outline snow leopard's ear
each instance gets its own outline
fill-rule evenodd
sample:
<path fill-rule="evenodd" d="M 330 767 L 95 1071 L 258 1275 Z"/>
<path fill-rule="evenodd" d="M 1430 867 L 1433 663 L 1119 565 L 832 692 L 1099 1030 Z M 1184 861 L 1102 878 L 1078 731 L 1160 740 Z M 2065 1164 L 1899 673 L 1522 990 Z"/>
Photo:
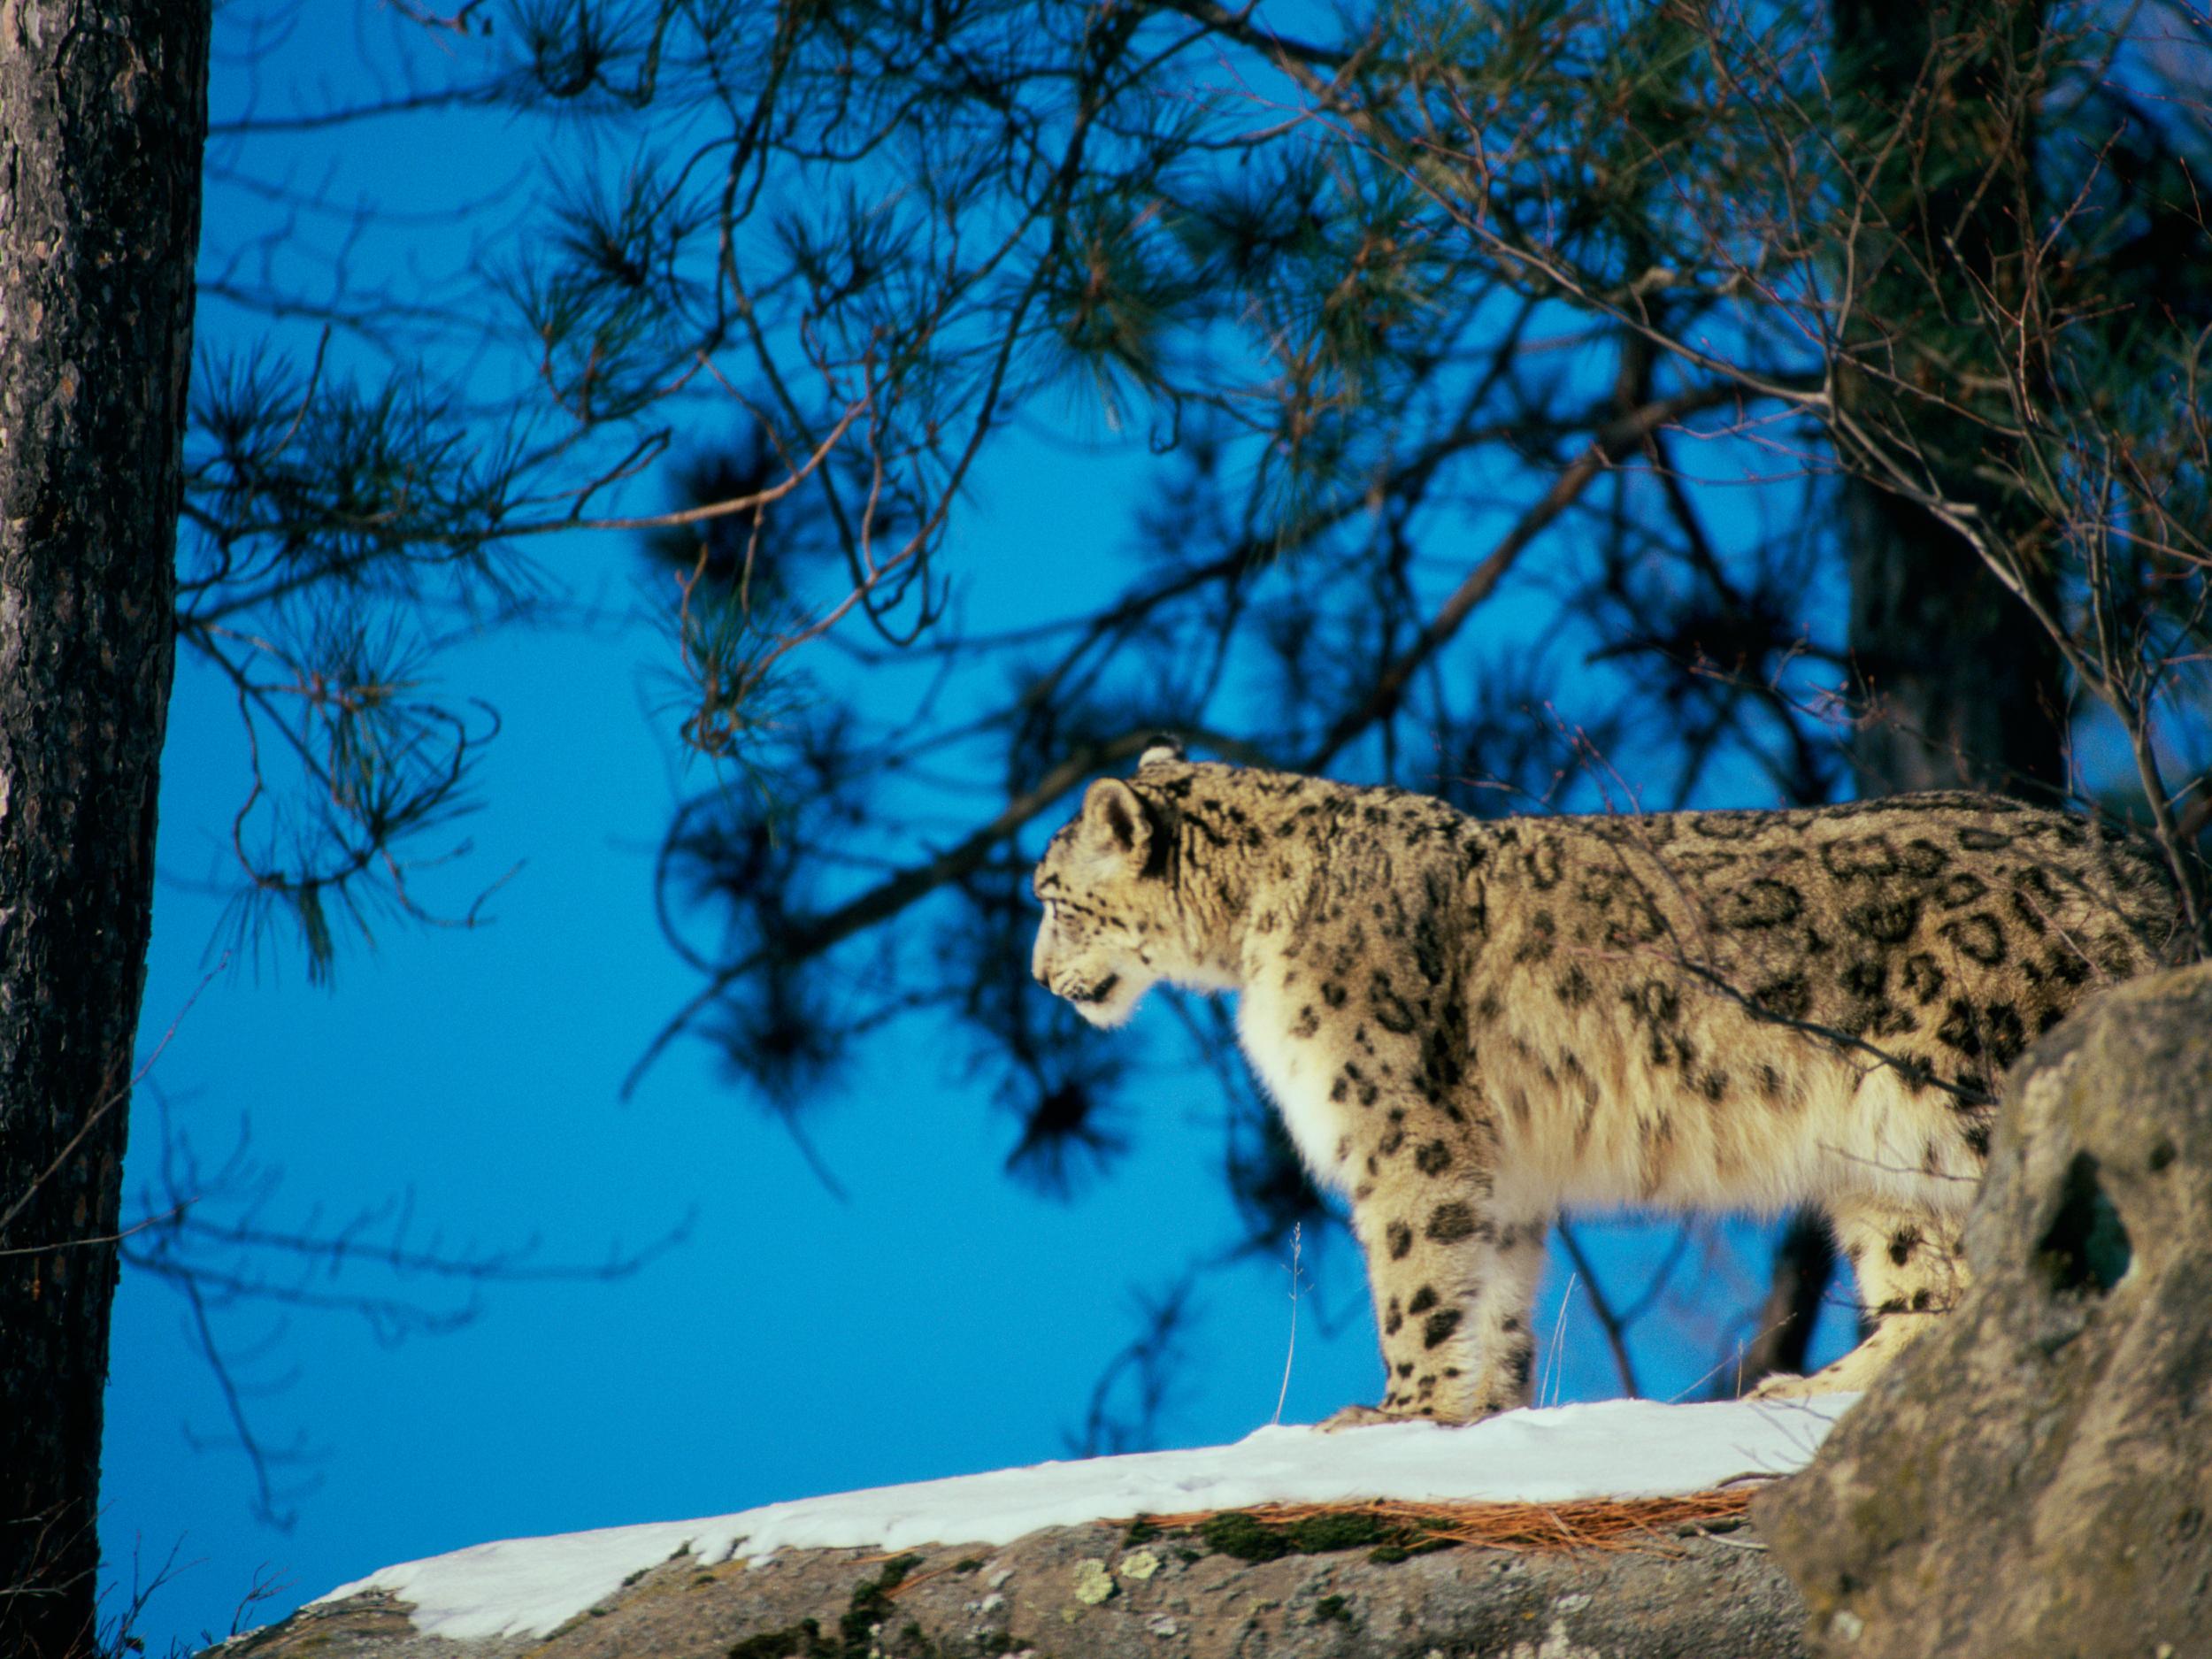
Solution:
<path fill-rule="evenodd" d="M 1148 745 L 1140 757 L 1138 766 L 1139 771 L 1154 764 L 1184 761 L 1187 757 L 1182 741 L 1171 733 L 1156 733 L 1148 740 Z"/>
<path fill-rule="evenodd" d="M 1080 818 L 1084 843 L 1091 849 L 1141 869 L 1149 856 L 1154 826 L 1141 797 L 1125 783 L 1110 779 L 1094 781 L 1087 791 Z"/>

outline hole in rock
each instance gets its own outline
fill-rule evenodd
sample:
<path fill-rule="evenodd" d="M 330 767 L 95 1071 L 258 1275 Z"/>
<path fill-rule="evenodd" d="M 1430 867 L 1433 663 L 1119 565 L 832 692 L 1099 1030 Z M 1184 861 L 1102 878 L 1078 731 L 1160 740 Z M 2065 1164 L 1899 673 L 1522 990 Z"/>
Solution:
<path fill-rule="evenodd" d="M 2131 1258 L 2131 1245 L 2117 1210 L 2099 1183 L 2097 1160 L 2085 1151 L 2077 1155 L 2068 1168 L 2056 1215 L 2038 1246 L 2038 1259 L 2055 1293 L 2109 1292 L 2128 1270 Z"/>

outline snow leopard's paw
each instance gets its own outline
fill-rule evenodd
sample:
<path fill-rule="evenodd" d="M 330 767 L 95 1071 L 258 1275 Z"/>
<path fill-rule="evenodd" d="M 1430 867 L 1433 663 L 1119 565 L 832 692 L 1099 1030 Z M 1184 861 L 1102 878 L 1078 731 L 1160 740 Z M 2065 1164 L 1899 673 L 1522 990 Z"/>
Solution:
<path fill-rule="evenodd" d="M 1757 1401 L 1784 1400 L 1807 1397 L 1826 1391 L 1814 1386 L 1811 1379 L 1797 1373 L 1778 1372 L 1770 1374 L 1747 1392 L 1743 1398 Z"/>
<path fill-rule="evenodd" d="M 1348 1405 L 1315 1425 L 1323 1432 L 1333 1432 L 1360 1426 L 1419 1420 L 1365 1405 Z"/>

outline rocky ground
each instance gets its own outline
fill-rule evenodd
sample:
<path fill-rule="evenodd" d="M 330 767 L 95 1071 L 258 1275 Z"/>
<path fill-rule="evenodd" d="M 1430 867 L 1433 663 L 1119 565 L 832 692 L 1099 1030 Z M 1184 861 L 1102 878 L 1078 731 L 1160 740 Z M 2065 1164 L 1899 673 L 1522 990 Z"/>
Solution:
<path fill-rule="evenodd" d="M 673 1558 L 548 1637 L 450 1641 L 414 1634 L 403 1605 L 379 1592 L 316 1608 L 217 1650 L 227 1659 L 937 1659 L 949 1655 L 1036 1655 L 1038 1659 L 1226 1659 L 1227 1655 L 1478 1655 L 1502 1659 L 1774 1659 L 1801 1654 L 1801 1605 L 1747 1526 L 1723 1522 L 1647 1537 L 1634 1548 L 1542 1552 L 1457 1547 L 1410 1555 L 1370 1543 L 1256 1561 L 1276 1546 L 1263 1528 L 1156 1532 L 1111 1524 L 1044 1530 L 998 1548 L 946 1547 L 892 1557 L 861 1550 L 796 1550 L 749 1565 Z"/>

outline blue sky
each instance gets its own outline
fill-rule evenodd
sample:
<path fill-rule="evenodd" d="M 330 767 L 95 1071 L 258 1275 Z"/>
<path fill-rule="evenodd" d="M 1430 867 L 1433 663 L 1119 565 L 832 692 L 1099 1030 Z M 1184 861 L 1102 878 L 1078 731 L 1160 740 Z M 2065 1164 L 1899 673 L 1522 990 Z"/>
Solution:
<path fill-rule="evenodd" d="M 651 912 L 651 856 L 673 806 L 706 780 L 680 764 L 657 697 L 668 641 L 649 626 L 488 634 L 442 661 L 441 675 L 499 708 L 504 729 L 485 760 L 481 811 L 454 829 L 473 849 L 429 895 L 453 908 L 512 866 L 486 926 L 462 932 L 383 925 L 373 947 L 342 946 L 334 986 L 312 986 L 290 941 L 219 967 L 227 837 L 250 776 L 231 693 L 204 668 L 180 668 L 165 759 L 157 900 L 140 1056 L 158 1052 L 135 1108 L 127 1210 L 157 1174 L 161 1104 L 211 1167 L 247 1126 L 253 1159 L 281 1178 L 258 1213 L 268 1226 L 329 1225 L 391 1201 L 411 1204 L 413 1243 L 497 1249 L 539 1239 L 534 1263 L 591 1263 L 695 1217 L 686 1242 L 628 1280 L 488 1286 L 481 1317 L 461 1332 L 383 1346 L 358 1318 L 242 1305 L 216 1316 L 258 1432 L 280 1449 L 303 1440 L 285 1532 L 252 1517 L 253 1479 L 173 1290 L 127 1271 L 116 1310 L 104 1498 L 110 1612 L 173 1556 L 179 1569 L 138 1623 L 151 1651 L 225 1631 L 257 1578 L 282 1581 L 251 1623 L 379 1565 L 494 1538 L 725 1512 L 760 1502 L 1062 1456 L 1098 1372 L 1134 1331 L 1133 1291 L 1158 1291 L 1187 1258 L 1233 1240 L 1208 1079 L 1163 1067 L 1146 1075 L 1132 1156 L 1071 1203 L 1048 1202 L 1000 1175 L 1017 1125 L 960 1078 L 926 1029 L 857 1057 L 810 1122 L 847 1201 L 831 1195 L 775 1124 L 720 1079 L 703 1049 L 679 1044 L 626 1104 L 618 1086 L 662 1020 L 696 987 L 661 940 Z M 1058 615 L 1079 603 L 1065 572 L 1111 581 L 1133 497 L 1132 465 L 1031 443 L 1002 449 L 952 535 L 951 556 L 977 604 Z M 1288 1263 L 1263 1261 L 1205 1281 L 1164 1427 L 1171 1444 L 1235 1439 L 1274 1414 L 1292 1323 Z M 490 118 L 407 119 L 300 142 L 289 175 L 338 195 L 371 185 L 434 211 L 513 171 L 533 140 Z M 1379 1371 L 1358 1265 L 1342 1238 L 1310 1257 L 1284 1419 L 1306 1421 L 1374 1394 Z M 258 63 L 218 58 L 215 114 L 373 94 L 383 35 L 297 30 Z M 1569 1401 L 1617 1391 L 1602 1340 L 1555 1269 L 1541 1304 L 1552 1394 Z M 542 557 L 571 592 L 626 617 L 641 567 L 626 540 L 554 545 Z M 219 180 L 208 195 L 208 259 L 277 226 L 273 208 Z M 1632 1288 L 1664 1232 L 1603 1226 L 1586 1234 Z M 1687 1330 L 1646 1382 L 1660 1396 L 1693 1384 L 1714 1354 L 1708 1332 Z M 487 225 L 432 219 L 407 254 L 435 264 Z M 214 303 L 201 313 L 204 345 L 239 344 L 259 325 Z M 1700 1294 L 1716 1317 L 1740 1307 L 1756 1286 L 1713 1279 Z M 234 1214 L 235 1188 L 207 1191 L 211 1213 Z M 1155 1007 L 1131 1038 L 1170 1024 Z"/>

